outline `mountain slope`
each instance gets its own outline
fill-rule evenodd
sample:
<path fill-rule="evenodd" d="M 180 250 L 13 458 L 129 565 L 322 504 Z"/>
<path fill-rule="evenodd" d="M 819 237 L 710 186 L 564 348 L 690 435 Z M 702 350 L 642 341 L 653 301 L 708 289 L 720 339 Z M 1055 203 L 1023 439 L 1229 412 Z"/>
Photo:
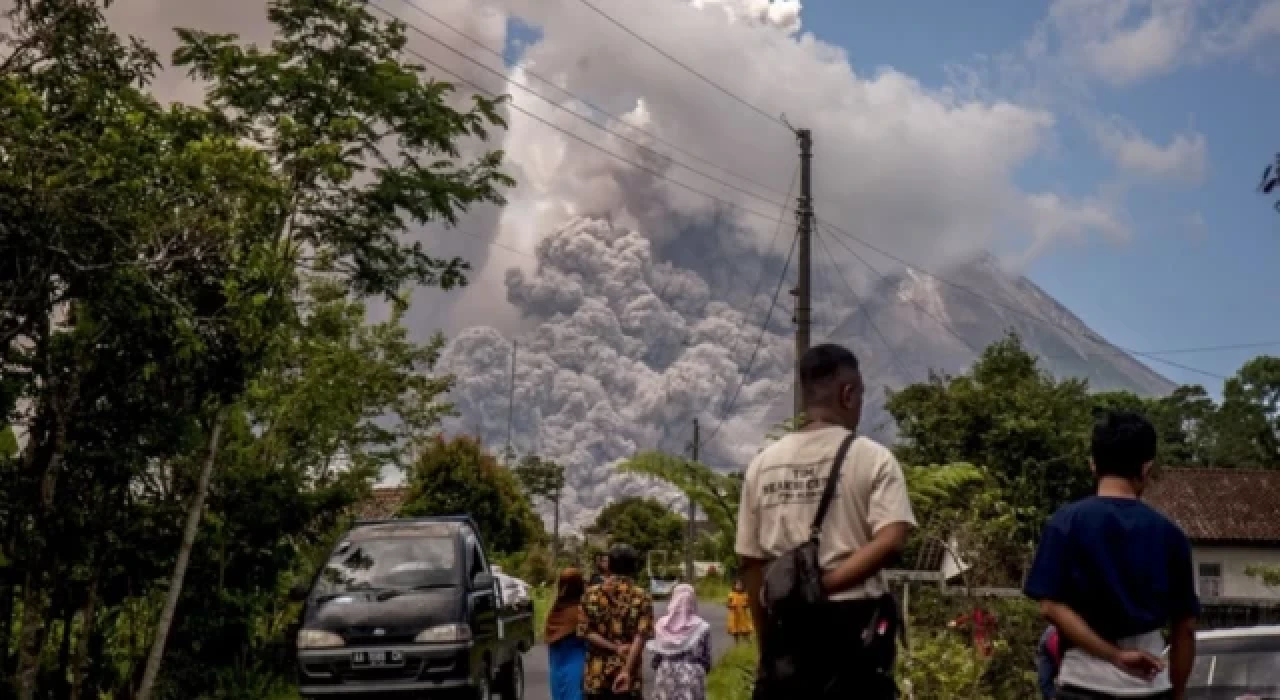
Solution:
<path fill-rule="evenodd" d="M 843 312 L 828 339 L 852 348 L 862 362 L 869 387 L 864 423 L 866 432 L 888 440 L 893 433 L 889 417 L 883 411 L 883 387 L 895 389 L 926 379 L 930 371 L 953 375 L 965 372 L 985 347 L 1012 331 L 1019 335 L 1027 349 L 1041 358 L 1042 366 L 1056 377 L 1087 379 L 1092 390 L 1128 390 L 1143 396 L 1167 395 L 1176 385 L 1110 343 L 1026 277 L 1006 273 L 992 257 L 985 257 L 948 271 L 944 280 L 911 272 L 881 281 L 862 303 Z M 770 415 L 784 418 L 791 408 L 789 396 Z M 815 343 L 823 333 L 815 330 Z"/>

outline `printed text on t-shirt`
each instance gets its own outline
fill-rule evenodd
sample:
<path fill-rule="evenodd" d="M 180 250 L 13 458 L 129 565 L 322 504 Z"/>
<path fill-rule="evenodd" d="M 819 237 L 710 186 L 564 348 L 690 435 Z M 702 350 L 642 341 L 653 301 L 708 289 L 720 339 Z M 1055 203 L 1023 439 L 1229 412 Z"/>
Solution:
<path fill-rule="evenodd" d="M 765 478 L 770 480 L 762 484 L 761 508 L 766 509 L 785 505 L 804 504 L 813 504 L 819 502 L 829 476 L 818 472 L 826 470 L 822 467 L 813 464 L 812 466 L 787 466 L 771 468 Z"/>

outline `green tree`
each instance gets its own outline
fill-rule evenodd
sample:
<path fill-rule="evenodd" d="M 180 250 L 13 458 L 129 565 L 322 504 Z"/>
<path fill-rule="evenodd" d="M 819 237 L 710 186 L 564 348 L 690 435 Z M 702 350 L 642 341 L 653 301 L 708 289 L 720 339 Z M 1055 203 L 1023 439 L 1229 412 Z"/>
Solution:
<path fill-rule="evenodd" d="M 551 536 L 551 562 L 553 566 L 557 564 L 559 557 L 560 531 L 560 504 L 565 482 L 565 468 L 552 460 L 545 460 L 535 455 L 528 455 L 517 463 L 513 470 L 517 479 L 530 499 L 541 499 L 550 504 L 553 510 L 553 524 Z"/>
<path fill-rule="evenodd" d="M 514 475 L 470 437 L 458 437 L 450 440 L 438 436 L 419 456 L 409 471 L 408 496 L 398 515 L 407 517 L 469 514 L 476 521 L 486 545 L 495 552 L 515 553 L 539 541 L 543 535 L 542 525 Z"/>
<path fill-rule="evenodd" d="M 1280 357 L 1260 356 L 1244 364 L 1237 373 L 1225 382 L 1223 390 L 1223 401 L 1213 421 L 1217 439 L 1212 458 L 1222 467 L 1280 469 Z"/>
<path fill-rule="evenodd" d="M 146 698 L 154 685 L 188 562 L 193 560 L 207 493 L 217 500 L 218 466 L 234 470 L 234 438 L 258 431 L 245 392 L 309 309 L 298 307 L 300 269 L 327 275 L 348 293 L 394 296 L 411 281 L 449 287 L 463 282 L 464 262 L 435 258 L 400 234 L 408 222 L 451 221 L 476 202 L 495 202 L 509 179 L 498 170 L 500 152 L 461 163 L 453 144 L 502 125 L 490 100 L 461 111 L 450 107 L 451 85 L 425 79 L 417 67 L 399 61 L 405 27 L 374 20 L 361 3 L 345 0 L 271 2 L 269 13 L 281 39 L 266 50 L 238 46 L 234 38 L 186 30 L 176 61 L 211 86 L 206 109 L 159 106 L 141 88 L 150 79 L 156 56 L 137 42 L 122 42 L 109 30 L 94 0 L 18 0 L 15 17 L 17 44 L 0 66 L 0 204 L 9 216 L 0 228 L 0 359 L 7 367 L 0 390 L 0 425 L 15 423 L 14 407 L 26 403 L 24 452 L 0 461 L 0 550 L 23 577 L 0 579 L 0 639 L 10 640 L 12 611 L 21 610 L 17 655 L 6 655 L 3 675 L 13 677 L 20 698 L 34 697 L 41 660 L 56 631 L 61 630 L 61 658 L 101 659 L 105 634 L 94 617 L 110 617 L 159 589 L 169 592 L 137 696 Z M 438 408 L 431 401 L 415 403 L 417 425 L 427 424 Z M 151 481 L 161 484 L 154 499 L 138 499 L 136 484 Z M 91 692 L 74 672 L 72 694 Z M 64 617 L 79 606 L 85 625 Z"/>
<path fill-rule="evenodd" d="M 1176 467 L 1209 466 L 1218 436 L 1215 420 L 1218 407 L 1201 386 L 1179 386 L 1170 396 L 1155 398 L 1144 398 L 1127 391 L 1097 392 L 1091 396 L 1095 414 L 1107 411 L 1133 411 L 1146 417 L 1153 423 L 1158 435 L 1158 465 Z"/>
<path fill-rule="evenodd" d="M 943 464 L 961 462 L 984 465 L 1019 516 L 1020 527 L 1015 536 L 1027 541 L 1033 538 L 1044 519 L 1061 504 L 1089 492 L 1092 480 L 1088 466 L 1088 438 L 1091 427 L 1091 404 L 1085 382 L 1077 380 L 1058 381 L 1038 366 L 1037 360 L 1025 350 L 1017 336 L 1012 335 L 988 348 L 967 375 L 952 378 L 936 377 L 891 393 L 887 407 L 899 427 L 899 443 L 894 449 L 905 464 Z"/>
<path fill-rule="evenodd" d="M 684 534 L 684 520 L 657 500 L 649 498 L 631 497 L 612 502 L 602 509 L 590 529 L 592 534 L 606 534 L 616 543 L 624 543 L 636 548 L 643 556 L 652 551 L 676 551 L 680 548 Z"/>
<path fill-rule="evenodd" d="M 904 471 L 913 508 L 920 525 L 913 535 L 903 559 L 908 567 L 919 568 L 930 553 L 947 553 L 965 567 L 961 577 L 967 586 L 1007 586 L 1020 584 L 1031 553 L 1029 541 L 1008 535 L 1019 526 L 1019 514 L 996 481 L 986 470 L 964 463 L 946 465 L 922 466 L 905 466 Z"/>
<path fill-rule="evenodd" d="M 717 559 L 726 564 L 732 563 L 735 558 L 734 548 L 738 507 L 741 499 L 742 473 L 721 473 L 703 464 L 660 452 L 641 452 L 617 466 L 620 471 L 647 476 L 666 483 L 693 501 L 706 516 L 714 529 L 712 535 L 717 551 Z"/>

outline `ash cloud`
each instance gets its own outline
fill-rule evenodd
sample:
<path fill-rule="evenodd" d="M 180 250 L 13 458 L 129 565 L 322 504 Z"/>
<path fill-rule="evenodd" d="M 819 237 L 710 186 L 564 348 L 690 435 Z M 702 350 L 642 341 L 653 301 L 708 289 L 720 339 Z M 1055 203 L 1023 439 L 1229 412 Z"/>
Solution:
<path fill-rule="evenodd" d="M 452 339 L 441 364 L 459 378 L 452 399 L 464 417 L 455 428 L 478 434 L 496 449 L 505 444 L 510 406 L 513 444 L 519 453 L 535 452 L 566 465 L 569 485 L 563 502 L 567 521 L 582 526 L 609 500 L 630 495 L 669 495 L 660 486 L 614 472 L 615 463 L 641 450 L 657 448 L 680 454 L 690 440 L 693 418 L 701 419 L 705 436 L 718 425 L 723 406 L 747 368 L 757 341 L 761 343 L 731 419 L 703 449 L 705 462 L 721 465 L 744 465 L 759 444 L 759 434 L 747 435 L 771 406 L 790 389 L 789 369 L 791 345 L 783 327 L 762 328 L 735 307 L 749 307 L 750 302 L 716 294 L 695 270 L 655 262 L 653 244 L 646 236 L 599 219 L 582 218 L 571 221 L 538 243 L 536 271 L 509 270 L 506 277 L 507 298 L 534 327 L 510 339 L 492 327 L 471 327 Z M 510 372 L 513 343 L 517 344 L 513 395 Z"/>

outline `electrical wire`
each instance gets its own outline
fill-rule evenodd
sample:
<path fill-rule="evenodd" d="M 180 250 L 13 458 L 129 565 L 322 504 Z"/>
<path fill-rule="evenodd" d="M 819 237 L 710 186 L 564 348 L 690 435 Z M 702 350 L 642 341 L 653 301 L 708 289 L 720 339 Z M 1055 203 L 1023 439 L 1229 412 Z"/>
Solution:
<path fill-rule="evenodd" d="M 976 354 L 981 354 L 982 349 L 969 341 L 962 335 L 949 323 L 935 314 L 923 304 L 913 298 L 909 301 L 936 322 L 941 327 Z M 868 268 L 877 279 L 882 282 L 888 279 L 886 275 L 882 273 L 859 254 L 845 241 L 832 235 L 838 244 L 863 265 Z"/>
<path fill-rule="evenodd" d="M 612 24 L 713 88 L 768 120 L 781 126 L 791 132 L 791 128 L 782 118 L 772 115 L 729 90 L 656 45 L 604 11 L 588 0 L 579 0 L 582 4 L 589 8 Z"/>
<path fill-rule="evenodd" d="M 747 364 L 740 372 L 741 376 L 731 398 L 722 410 L 715 427 L 705 440 L 710 443 L 718 433 L 725 423 L 727 417 L 734 407 L 743 387 L 747 382 L 764 339 L 768 332 L 768 327 L 781 292 L 786 280 L 786 274 L 790 266 L 798 240 L 798 236 L 792 239 L 792 244 L 782 270 L 770 305 L 764 321 L 761 325 L 760 332 Z"/>
<path fill-rule="evenodd" d="M 965 285 L 953 281 L 911 263 L 868 242 L 861 238 L 827 222 L 819 222 L 819 226 L 826 226 L 828 230 L 866 247 L 882 255 L 903 265 L 911 270 L 954 288 L 962 290 L 987 303 L 1008 310 L 1067 333 L 1073 337 L 1080 337 L 1079 331 L 1035 314 L 1024 308 L 1016 307 L 988 297 Z M 1128 355 L 1142 357 L 1190 372 L 1226 381 L 1226 376 L 1161 358 L 1151 353 L 1138 352 L 1119 346 L 1114 347 Z M 1091 356 L 1095 353 L 1082 353 Z"/>
<path fill-rule="evenodd" d="M 866 313 L 865 316 L 874 333 L 885 347 L 887 354 L 902 374 L 904 380 L 912 375 L 901 361 L 900 355 L 890 343 L 870 313 Z M 862 308 L 862 300 L 844 275 L 837 275 L 844 284 L 857 305 Z M 827 245 L 824 236 L 815 235 L 821 246 L 826 252 L 829 259 L 834 266 L 836 259 Z M 928 368 L 925 369 L 927 376 Z"/>
<path fill-rule="evenodd" d="M 772 206 L 786 207 L 785 205 L 728 182 L 716 176 L 688 165 L 656 151 L 648 145 L 612 130 L 606 125 L 601 124 L 580 113 L 542 95 L 522 83 L 511 80 L 506 73 L 486 65 L 413 24 L 405 22 L 407 27 L 464 60 L 506 81 L 511 85 L 557 109 L 637 148 L 653 156 L 669 160 L 673 164 L 719 185 Z M 513 104 L 509 105 L 530 116 L 531 114 Z M 379 10 L 391 14 L 381 6 L 374 6 Z M 471 83 L 472 88 L 482 90 L 476 84 Z M 397 16 L 400 21 L 405 21 Z"/>
<path fill-rule="evenodd" d="M 752 178 L 725 167 L 678 145 L 648 130 L 630 123 L 620 115 L 609 111 L 575 93 L 560 86 L 556 82 L 541 75 L 527 66 L 521 66 L 524 73 L 553 89 L 560 94 L 582 104 L 622 125 L 659 143 L 697 162 L 749 183 L 771 194 L 783 196 L 785 201 L 789 200 L 791 195 Z M 406 4 L 417 12 L 430 19 L 483 50 L 505 61 L 506 59 L 502 52 L 492 49 L 482 41 L 469 35 L 448 22 L 411 1 L 406 0 Z"/>
<path fill-rule="evenodd" d="M 543 118 L 515 104 L 508 102 L 509 107 L 571 139 L 598 151 L 634 168 L 690 192 L 701 196 L 736 211 L 772 222 L 776 216 L 746 207 L 739 203 L 715 195 L 676 179 L 655 169 L 618 154 Z M 404 51 L 431 67 L 480 93 L 492 98 L 500 97 L 497 93 L 479 86 L 459 74 L 428 58 L 420 52 L 406 47 Z M 396 21 L 402 21 L 395 15 L 375 4 L 370 4 L 370 8 L 378 11 Z M 794 212 L 794 207 L 785 210 Z"/>

